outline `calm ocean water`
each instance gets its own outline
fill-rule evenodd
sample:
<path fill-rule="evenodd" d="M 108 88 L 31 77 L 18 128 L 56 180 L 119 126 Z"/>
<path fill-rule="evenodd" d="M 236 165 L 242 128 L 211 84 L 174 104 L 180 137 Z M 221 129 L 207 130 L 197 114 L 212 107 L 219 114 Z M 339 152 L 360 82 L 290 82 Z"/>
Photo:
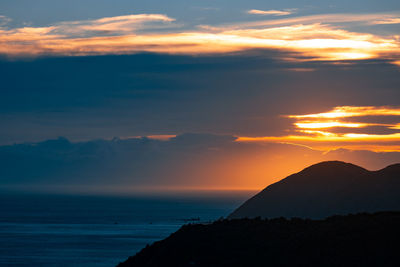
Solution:
<path fill-rule="evenodd" d="M 16 195 L 4 194 L 0 196 L 0 266 L 114 266 L 137 252 L 146 245 L 166 237 L 192 218 L 199 218 L 201 222 L 211 221 L 227 215 L 236 207 L 252 194 L 250 191 L 239 193 L 209 194 L 192 196 L 136 197 L 65 196 L 43 195 Z"/>

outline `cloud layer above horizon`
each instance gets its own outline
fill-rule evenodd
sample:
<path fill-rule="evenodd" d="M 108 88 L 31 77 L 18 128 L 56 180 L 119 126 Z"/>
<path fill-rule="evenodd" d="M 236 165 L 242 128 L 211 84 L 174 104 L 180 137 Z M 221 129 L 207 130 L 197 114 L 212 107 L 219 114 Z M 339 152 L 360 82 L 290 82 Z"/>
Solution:
<path fill-rule="evenodd" d="M 102 194 L 129 194 L 193 190 L 259 190 L 290 175 L 312 164 L 328 160 L 341 160 L 358 164 L 371 170 L 377 170 L 398 162 L 400 158 L 400 152 L 380 153 L 368 151 L 356 151 L 343 149 L 333 150 L 327 153 L 297 145 L 285 144 L 245 143 L 235 142 L 235 136 L 204 134 L 184 134 L 164 140 L 142 137 L 107 140 L 93 140 L 85 142 L 71 142 L 65 138 L 61 138 L 35 143 L 28 143 L 9 146 L 0 146 L 0 190 L 63 193 Z"/>
<path fill-rule="evenodd" d="M 289 115 L 286 117 L 297 120 L 294 124 L 296 135 L 282 136 L 248 137 L 238 137 L 237 142 L 273 142 L 290 143 L 307 146 L 327 151 L 340 148 L 355 149 L 360 149 L 376 151 L 393 151 L 400 152 L 400 107 L 378 107 L 368 106 L 364 107 L 350 106 L 345 106 L 341 107 L 336 107 L 330 111 L 322 113 L 299 115 Z"/>
<path fill-rule="evenodd" d="M 254 187 L 260 188 L 308 165 L 322 160 L 337 159 L 358 163 L 367 168 L 374 169 L 399 161 L 400 136 L 400 6 L 398 0 L 356 0 L 352 1 L 336 0 L 327 3 L 316 0 L 251 0 L 247 1 L 203 0 L 199 2 L 176 0 L 129 1 L 125 0 L 36 0 L 0 0 L 0 149 L 4 175 L 0 175 L 4 185 L 30 186 L 36 182 L 38 187 L 52 183 L 56 186 L 84 184 L 90 187 L 97 182 L 105 186 L 118 185 L 146 188 L 162 186 L 237 188 Z M 64 136 L 69 139 L 53 140 L 58 136 Z M 285 165 L 287 161 L 294 163 L 290 168 Z"/>
<path fill-rule="evenodd" d="M 146 54 L 127 56 L 76 57 L 44 58 L 27 61 L 0 61 L 0 70 L 3 76 L 0 103 L 0 121 L 3 127 L 0 136 L 0 144 L 18 143 L 28 141 L 38 141 L 58 136 L 65 136 L 75 141 L 128 136 L 157 135 L 176 135 L 186 132 L 203 132 L 234 135 L 241 137 L 276 137 L 281 138 L 298 135 L 305 139 L 322 133 L 324 129 L 299 128 L 309 122 L 312 118 L 288 117 L 283 115 L 316 114 L 344 106 L 362 107 L 369 106 L 373 108 L 385 106 L 398 107 L 400 77 L 396 66 L 386 61 L 371 60 L 367 61 L 353 61 L 348 64 L 333 64 L 325 62 L 290 62 L 279 59 L 288 55 L 284 52 L 269 53 L 257 51 L 252 54 L 244 55 L 204 56 L 199 57 Z M 396 134 L 398 121 L 389 116 L 374 116 L 375 122 L 368 118 L 334 118 L 327 122 L 337 126 L 329 128 L 336 134 Z M 343 123 L 363 125 L 369 127 L 341 127 Z M 319 148 L 330 149 L 327 143 L 320 143 Z M 300 133 L 299 130 L 320 131 L 312 133 Z M 311 140 L 299 144 L 310 145 Z M 393 147 L 398 145 L 393 141 Z"/>
<path fill-rule="evenodd" d="M 286 18 L 254 20 L 219 25 L 197 24 L 189 27 L 174 18 L 164 14 L 133 14 L 99 18 L 91 20 L 67 21 L 57 22 L 47 26 L 40 26 L 8 27 L 6 22 L 11 20 L 3 15 L 2 19 L 3 24 L 0 28 L 0 54 L 10 58 L 46 56 L 75 56 L 128 54 L 146 52 L 193 55 L 231 53 L 257 49 L 277 50 L 291 52 L 284 60 L 326 60 L 330 61 L 347 60 L 382 59 L 391 60 L 395 65 L 400 59 L 400 46 L 399 37 L 396 32 L 379 34 L 373 32 L 373 26 L 400 24 L 400 11 L 396 12 L 357 14 L 335 14 L 297 15 L 290 16 L 292 11 L 269 10 L 265 11 L 254 9 L 246 12 L 251 15 L 273 15 L 286 16 Z M 353 29 L 364 26 L 362 32 Z"/>

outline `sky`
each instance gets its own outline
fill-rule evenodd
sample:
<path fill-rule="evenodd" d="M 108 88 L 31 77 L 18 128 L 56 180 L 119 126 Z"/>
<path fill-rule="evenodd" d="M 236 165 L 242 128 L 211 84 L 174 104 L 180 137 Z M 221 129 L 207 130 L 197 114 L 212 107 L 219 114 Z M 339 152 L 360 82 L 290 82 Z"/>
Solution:
<path fill-rule="evenodd" d="M 400 161 L 400 5 L 398 1 L 255 1 L 209 1 L 47 0 L 2 0 L 0 4 L 0 151 L 1 164 L 0 187 L 80 192 L 99 190 L 103 192 L 180 189 L 259 189 L 309 165 L 324 160 L 344 160 L 359 164 L 368 169 L 378 169 Z"/>

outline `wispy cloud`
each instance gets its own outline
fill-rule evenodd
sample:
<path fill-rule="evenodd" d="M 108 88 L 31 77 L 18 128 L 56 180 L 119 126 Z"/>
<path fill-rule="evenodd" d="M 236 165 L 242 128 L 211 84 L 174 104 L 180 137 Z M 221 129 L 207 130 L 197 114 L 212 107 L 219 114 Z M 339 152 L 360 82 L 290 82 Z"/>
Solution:
<path fill-rule="evenodd" d="M 57 34 L 68 35 L 69 37 L 76 36 L 89 36 L 92 34 L 97 36 L 102 35 L 112 35 L 133 33 L 139 30 L 149 29 L 153 28 L 158 29 L 163 28 L 167 26 L 171 26 L 171 22 L 175 21 L 175 20 L 167 16 L 160 14 L 138 14 L 136 15 L 129 15 L 110 17 L 106 17 L 94 20 L 90 20 L 66 22 L 62 22 L 55 25 L 52 30 L 52 33 Z"/>
<path fill-rule="evenodd" d="M 232 28 L 255 27 L 261 27 L 278 25 L 303 24 L 307 24 L 322 23 L 326 24 L 331 23 L 338 23 L 342 24 L 347 23 L 361 23 L 366 25 L 370 25 L 375 22 L 382 21 L 389 21 L 395 20 L 400 17 L 400 12 L 394 12 L 392 13 L 373 13 L 359 14 L 343 13 L 321 14 L 310 15 L 293 17 L 285 18 L 280 18 L 239 23 L 235 23 L 231 25 Z"/>
<path fill-rule="evenodd" d="M 304 118 L 327 119 L 332 119 L 352 117 L 367 116 L 400 116 L 400 108 L 381 107 L 367 106 L 362 107 L 352 106 L 339 106 L 341 107 L 336 107 L 330 111 L 322 113 L 311 114 L 301 115 L 290 115 L 287 117 L 292 118 L 300 119 Z"/>
<path fill-rule="evenodd" d="M 290 11 L 284 10 L 286 11 L 278 10 L 265 10 L 267 11 L 262 10 L 252 9 L 247 11 L 248 14 L 261 15 L 265 15 L 282 16 L 289 15 L 293 13 L 294 12 Z"/>
<path fill-rule="evenodd" d="M 7 24 L 11 21 L 11 19 L 3 15 L 0 15 L 0 26 L 3 26 Z"/>
<path fill-rule="evenodd" d="M 138 136 L 134 136 L 120 137 L 121 140 L 135 139 L 139 138 L 143 139 L 144 138 L 153 140 L 166 141 L 171 140 L 173 138 L 177 137 L 177 135 L 158 134 L 157 134 L 156 135 Z"/>
<path fill-rule="evenodd" d="M 274 20 L 216 27 L 203 27 L 196 30 L 177 30 L 173 18 L 159 14 L 141 14 L 102 18 L 94 20 L 63 22 L 46 27 L 27 27 L 10 29 L 0 28 L 0 54 L 12 57 L 24 56 L 53 55 L 82 55 L 125 54 L 140 52 L 152 52 L 178 54 L 204 54 L 236 52 L 251 49 L 277 49 L 297 53 L 302 60 L 305 56 L 312 60 L 351 60 L 381 58 L 387 58 L 394 62 L 399 59 L 400 51 L 399 39 L 394 36 L 381 37 L 371 33 L 360 33 L 338 28 L 332 25 L 319 23 L 318 20 L 333 21 L 342 19 L 346 20 L 364 20 L 378 17 L 376 15 L 360 16 L 336 15 L 316 16 L 278 20 Z"/>
<path fill-rule="evenodd" d="M 372 20 L 371 24 L 376 25 L 394 24 L 400 24 L 400 18 L 387 18 L 385 19 L 384 17 L 384 19 L 373 21 Z"/>
<path fill-rule="evenodd" d="M 243 137 L 237 139 L 238 142 L 268 142 L 291 143 L 308 146 L 316 149 L 329 150 L 341 148 L 370 150 L 377 151 L 400 151 L 400 116 L 400 107 L 380 107 L 368 106 L 364 107 L 348 106 L 341 106 L 333 109 L 327 112 L 301 115 L 290 115 L 286 117 L 296 120 L 293 124 L 295 133 L 291 135 L 283 136 Z M 378 118 L 382 116 L 392 116 L 396 119 L 394 123 L 381 123 Z M 372 127 L 377 127 L 387 133 L 374 133 L 366 130 Z M 360 118 L 367 118 L 374 120 L 374 122 L 365 122 Z M 339 128 L 343 130 L 339 133 L 334 130 Z M 353 131 L 358 128 L 358 132 Z M 351 119 L 357 121 L 348 121 Z"/>

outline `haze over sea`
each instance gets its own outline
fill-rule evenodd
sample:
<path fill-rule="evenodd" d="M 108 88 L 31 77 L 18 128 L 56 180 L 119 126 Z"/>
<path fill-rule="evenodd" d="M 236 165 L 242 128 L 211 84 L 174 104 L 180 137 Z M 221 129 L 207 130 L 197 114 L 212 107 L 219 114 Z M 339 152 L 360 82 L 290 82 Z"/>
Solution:
<path fill-rule="evenodd" d="M 0 266 L 114 266 L 137 252 L 148 244 L 166 237 L 184 224 L 198 219 L 202 222 L 211 221 L 227 215 L 253 193 L 248 191 L 238 192 L 217 192 L 210 192 L 162 195 L 120 196 L 88 196 L 66 195 L 32 194 L 18 194 L 2 193 L 0 199 Z"/>

